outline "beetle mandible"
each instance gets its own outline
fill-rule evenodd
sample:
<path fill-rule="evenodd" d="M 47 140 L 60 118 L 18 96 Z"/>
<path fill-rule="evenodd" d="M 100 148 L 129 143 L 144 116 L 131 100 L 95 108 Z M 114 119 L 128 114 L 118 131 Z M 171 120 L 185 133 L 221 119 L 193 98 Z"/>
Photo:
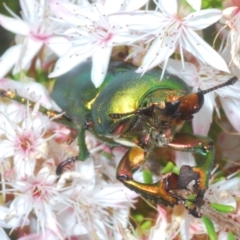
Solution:
<path fill-rule="evenodd" d="M 96 89 L 91 81 L 91 62 L 87 61 L 76 67 L 71 71 L 61 76 L 57 79 L 51 96 L 66 113 L 79 127 L 79 134 L 80 160 L 84 160 L 88 154 L 84 138 L 85 130 L 89 130 L 99 139 L 110 144 L 120 144 L 130 148 L 121 160 L 117 169 L 117 179 L 129 188 L 144 196 L 164 205 L 175 206 L 180 200 L 193 216 L 199 217 L 198 210 L 207 188 L 214 159 L 214 149 L 213 142 L 209 137 L 179 132 L 185 121 L 192 119 L 194 113 L 200 110 L 204 102 L 204 94 L 221 87 L 235 83 L 238 79 L 235 77 L 224 83 L 208 90 L 200 90 L 196 93 L 191 93 L 190 89 L 185 82 L 176 76 L 166 73 L 160 82 L 161 69 L 153 69 L 142 76 L 136 73 L 136 67 L 130 64 L 122 62 L 111 62 L 106 77 L 102 85 Z M 156 183 L 148 184 L 138 182 L 133 179 L 133 173 L 141 166 L 148 156 L 156 148 L 167 148 L 199 154 L 203 157 L 201 164 L 195 167 L 182 166 L 179 175 L 172 173 L 164 177 Z M 191 206 L 185 204 L 187 200 L 170 192 L 175 189 L 187 189 L 190 182 L 194 182 L 191 191 L 196 196 Z M 64 166 L 77 158 L 73 158 L 62 162 L 57 169 L 57 174 L 61 174 Z"/>

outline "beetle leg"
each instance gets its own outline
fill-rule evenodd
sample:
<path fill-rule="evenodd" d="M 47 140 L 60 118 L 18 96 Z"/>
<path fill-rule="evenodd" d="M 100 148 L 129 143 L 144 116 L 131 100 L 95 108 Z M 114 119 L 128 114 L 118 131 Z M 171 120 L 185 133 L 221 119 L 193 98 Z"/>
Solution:
<path fill-rule="evenodd" d="M 79 154 L 79 160 L 83 160 L 82 161 L 86 159 L 89 155 L 89 152 L 86 145 L 85 136 L 85 130 L 82 126 L 79 131 L 78 137 L 78 141 L 79 151 L 80 149 Z"/>
<path fill-rule="evenodd" d="M 167 206 L 172 206 L 178 203 L 178 200 L 169 193 L 169 190 L 172 189 L 179 188 L 178 183 L 178 176 L 174 174 L 169 174 L 159 181 L 155 183 L 151 184 L 146 184 L 138 182 L 133 179 L 133 174 L 140 166 L 146 159 L 146 152 L 140 148 L 134 147 L 130 149 L 123 157 L 119 164 L 117 171 L 117 179 L 129 188 L 137 192 L 145 197 L 149 198 L 153 200 L 157 203 L 161 203 Z"/>
<path fill-rule="evenodd" d="M 201 154 L 201 155 L 205 156 L 205 160 L 200 164 L 196 167 L 183 166 L 180 173 L 181 178 L 180 181 L 180 186 L 185 187 L 191 180 L 196 179 L 197 181 L 197 190 L 205 190 L 208 186 L 208 182 L 213 164 L 214 156 L 214 149 L 213 142 L 210 138 L 198 135 L 194 135 L 185 133 L 177 133 L 172 141 L 167 145 L 176 150 L 189 152 Z M 188 169 L 191 168 L 191 171 Z"/>
<path fill-rule="evenodd" d="M 195 200 L 195 204 L 190 208 L 190 212 L 196 215 L 196 208 L 200 208 L 205 192 L 208 187 L 208 183 L 210 176 L 213 164 L 214 156 L 214 149 L 213 142 L 210 138 L 198 135 L 194 135 L 185 133 L 177 133 L 172 141 L 167 145 L 176 150 L 190 152 L 200 154 L 205 157 L 204 161 L 197 166 L 196 167 L 184 166 L 181 167 L 179 177 L 179 181 L 180 189 L 188 188 L 189 183 L 194 182 L 193 189 L 191 189 L 196 196 Z"/>
<path fill-rule="evenodd" d="M 58 176 L 62 174 L 63 172 L 64 167 L 71 163 L 76 161 L 77 159 L 78 161 L 78 157 L 71 157 L 73 158 L 69 158 L 65 160 L 58 165 L 56 169 L 56 175 L 58 175 Z"/>

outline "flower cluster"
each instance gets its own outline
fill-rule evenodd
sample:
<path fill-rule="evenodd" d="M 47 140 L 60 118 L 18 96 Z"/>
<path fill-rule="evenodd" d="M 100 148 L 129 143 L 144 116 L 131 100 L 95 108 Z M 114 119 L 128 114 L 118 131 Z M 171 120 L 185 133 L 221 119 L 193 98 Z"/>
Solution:
<path fill-rule="evenodd" d="M 19 0 L 20 13 L 15 13 L 4 2 L 4 6 L 10 16 L 0 14 L 0 26 L 16 35 L 11 45 L 0 57 L 0 163 L 1 190 L 0 195 L 0 239 L 9 239 L 13 236 L 19 239 L 103 239 L 190 239 L 195 236 L 211 234 L 203 220 L 194 218 L 181 203 L 172 209 L 161 206 L 152 209 L 145 215 L 144 207 L 146 203 L 140 203 L 136 214 L 130 214 L 130 207 L 135 203 L 136 193 L 128 189 L 115 179 L 117 165 L 127 149 L 120 147 L 110 147 L 96 139 L 92 134 L 86 133 L 85 139 L 90 155 L 86 160 L 69 164 L 61 176 L 56 175 L 57 166 L 66 159 L 77 156 L 79 152 L 76 129 L 61 123 L 62 109 L 49 97 L 53 83 L 52 79 L 72 71 L 75 66 L 88 60 L 92 60 L 91 81 L 96 88 L 100 88 L 108 72 L 109 63 L 116 60 L 134 64 L 140 77 L 155 67 L 163 69 L 159 77 L 160 82 L 166 71 L 181 78 L 189 85 L 193 92 L 210 88 L 225 82 L 236 75 L 240 79 L 240 3 L 236 0 L 224 0 L 217 9 L 207 5 L 207 1 L 152 0 Z M 222 239 L 230 238 L 232 233 L 222 225 L 233 226 L 231 230 L 239 229 L 230 219 L 240 222 L 239 208 L 240 180 L 237 171 L 238 149 L 240 142 L 240 83 L 205 94 L 205 103 L 199 112 L 195 114 L 191 124 L 194 134 L 209 135 L 215 141 L 216 156 L 219 160 L 219 165 L 212 174 L 204 200 L 207 206 L 211 203 L 232 207 L 230 213 L 226 215 L 206 210 L 202 214 L 210 217 L 214 215 L 215 233 Z M 183 165 L 196 165 L 193 156 L 187 153 L 175 152 L 171 154 L 175 161 L 177 170 Z M 136 173 L 136 178 L 142 179 L 142 171 Z M 149 169 L 153 169 L 156 163 L 150 162 Z M 86 93 L 79 88 L 79 96 Z M 213 41 L 217 47 L 213 47 Z"/>
<path fill-rule="evenodd" d="M 16 102 L 8 101 L 1 102 L 0 120 L 1 124 L 1 158 L 2 200 L 8 204 L 8 208 L 1 206 L 1 226 L 11 230 L 29 227 L 29 234 L 23 231 L 17 236 L 23 239 L 65 239 L 76 235 L 92 239 L 92 235 L 97 239 L 121 239 L 119 232 L 119 227 L 126 228 L 129 211 L 129 207 L 136 195 L 114 179 L 115 165 L 125 151 L 115 149 L 114 162 L 104 156 L 101 152 L 105 152 L 104 145 L 99 145 L 91 135 L 87 136 L 92 157 L 83 162 L 77 163 L 75 171 L 63 173 L 60 178 L 55 173 L 57 165 L 63 160 L 73 155 L 77 155 L 78 149 L 76 142 L 71 140 L 71 129 L 56 123 L 49 117 L 39 112 L 40 102 L 44 100 L 41 96 L 32 109 Z M 37 83 L 33 83 L 35 87 L 33 92 L 31 83 L 29 83 L 25 95 L 31 97 L 33 93 L 43 93 L 44 88 L 40 83 L 36 89 Z M 3 84 L 10 86 L 16 83 L 15 90 L 18 86 L 19 82 L 3 79 Z M 9 239 L 2 229 L 1 239 Z M 71 180 L 71 185 L 65 184 Z M 52 102 L 52 107 L 56 104 Z M 46 99 L 50 96 L 46 95 Z"/>

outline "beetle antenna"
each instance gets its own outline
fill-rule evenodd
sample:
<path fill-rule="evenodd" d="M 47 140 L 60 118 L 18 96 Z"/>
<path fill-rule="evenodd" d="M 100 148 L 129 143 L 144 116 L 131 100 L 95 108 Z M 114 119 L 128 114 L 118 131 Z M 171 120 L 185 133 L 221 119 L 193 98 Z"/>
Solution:
<path fill-rule="evenodd" d="M 237 82 L 238 78 L 236 76 L 234 77 L 233 77 L 224 83 L 218 85 L 208 89 L 204 90 L 202 90 L 203 94 L 206 94 L 217 89 L 221 88 L 226 86 L 235 84 Z"/>

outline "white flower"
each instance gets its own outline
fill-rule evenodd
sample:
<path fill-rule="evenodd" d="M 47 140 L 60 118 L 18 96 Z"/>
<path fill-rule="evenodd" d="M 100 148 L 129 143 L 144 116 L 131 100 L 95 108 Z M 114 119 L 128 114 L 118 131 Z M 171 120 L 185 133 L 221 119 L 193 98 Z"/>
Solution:
<path fill-rule="evenodd" d="M 47 89 L 41 84 L 37 82 L 36 82 L 32 79 L 28 78 L 27 77 L 26 82 L 20 82 L 5 78 L 1 78 L 3 79 L 0 79 L 0 89 L 8 91 L 8 90 L 12 91 L 15 95 L 20 96 L 24 98 L 26 98 L 34 102 L 38 101 L 40 105 L 46 108 L 60 112 L 61 112 L 61 108 L 52 100 Z"/>
<path fill-rule="evenodd" d="M 137 10 L 143 6 L 144 5 L 148 3 L 148 0 L 114 0 L 116 1 L 108 0 L 96 0 L 95 3 L 101 4 L 105 14 L 108 14 L 119 11 L 124 11 L 128 12 L 129 11 L 133 11 Z M 86 0 L 82 0 L 82 2 L 86 2 Z"/>
<path fill-rule="evenodd" d="M 11 157 L 14 161 L 14 168 L 18 176 L 18 177 L 27 175 L 31 175 L 34 171 L 36 160 L 40 158 L 46 158 L 48 150 L 47 141 L 54 136 L 46 137 L 43 135 L 46 133 L 48 125 L 50 122 L 50 120 L 44 116 L 31 114 L 27 111 L 23 120 L 19 123 L 14 121 L 14 119 L 10 119 L 7 112 L 5 111 L 0 113 L 0 120 L 1 124 L 0 131 L 2 134 L 2 139 L 0 143 L 1 153 L 1 158 L 7 158 Z"/>
<path fill-rule="evenodd" d="M 72 182 L 68 187 L 64 188 L 61 180 L 58 181 L 56 174 L 51 173 L 56 170 L 57 159 L 70 151 L 76 154 L 76 142 L 72 143 L 74 146 L 67 144 L 68 138 L 54 141 L 51 131 L 54 128 L 48 118 L 41 115 L 35 110 L 32 112 L 28 109 L 24 119 L 17 123 L 12 119 L 9 118 L 3 107 L 0 115 L 1 127 L 0 135 L 3 139 L 0 143 L 1 153 L 1 157 L 6 163 L 8 159 L 14 159 L 10 177 L 8 171 L 3 168 L 1 172 L 5 184 L 2 190 L 2 194 L 8 196 L 8 193 L 13 193 L 11 201 L 8 202 L 10 208 L 7 215 L 3 215 L 4 219 L 13 230 L 19 226 L 29 228 L 29 234 L 22 239 L 34 238 L 45 239 L 48 237 L 52 239 L 64 239 L 68 237 L 78 236 L 91 238 L 97 236 L 101 239 L 123 239 L 119 228 L 127 228 L 129 208 L 133 200 L 137 195 L 123 186 L 120 182 L 117 182 L 113 175 L 116 171 L 114 164 L 107 164 L 107 160 L 101 155 L 105 145 L 99 145 L 96 140 L 92 141 L 92 137 L 88 136 L 88 143 L 91 154 L 97 162 L 96 167 L 92 159 L 82 162 L 76 163 L 77 167 L 77 172 L 65 172 L 73 177 Z M 101 167 L 101 160 L 103 160 L 103 164 Z M 120 157 L 121 153 L 115 159 Z M 69 131 L 65 133 L 69 135 Z M 34 164 L 38 161 L 39 164 Z M 18 88 L 23 91 L 21 87 Z M 51 147 L 50 151 L 47 150 Z"/>
<path fill-rule="evenodd" d="M 193 12 L 185 16 L 185 13 L 180 12 L 177 0 L 161 0 L 155 1 L 159 10 L 160 11 L 145 11 L 127 14 L 123 13 L 116 14 L 112 16 L 112 19 L 124 23 L 131 29 L 139 32 L 140 36 L 138 40 L 145 38 L 147 43 L 153 41 L 147 53 L 143 59 L 140 67 L 136 72 L 144 72 L 164 62 L 164 70 L 168 61 L 168 60 L 173 53 L 178 49 L 181 56 L 182 64 L 184 70 L 184 60 L 183 51 L 185 50 L 193 54 L 197 58 L 203 62 L 223 71 L 229 72 L 227 65 L 220 55 L 201 38 L 195 31 L 203 29 L 214 23 L 220 19 L 222 15 L 220 10 L 214 9 L 209 9 Z"/>
<path fill-rule="evenodd" d="M 168 235 L 166 229 L 168 227 L 167 214 L 166 210 L 164 209 L 165 208 L 160 206 L 162 205 L 158 205 L 158 209 L 159 213 L 155 226 L 151 229 L 151 231 L 150 235 L 149 240 L 158 240 L 160 235 L 161 237 L 161 239 L 168 239 L 167 236 Z"/>
<path fill-rule="evenodd" d="M 62 239 L 58 237 L 60 236 L 57 236 L 54 232 L 49 229 L 45 229 L 47 230 L 44 230 L 44 232 L 37 233 L 23 234 L 25 235 L 17 239 L 20 240 L 36 240 L 34 239 L 41 240 L 57 240 Z"/>
<path fill-rule="evenodd" d="M 114 24 L 109 20 L 108 13 L 110 9 L 108 5 L 113 6 L 113 1 L 106 1 L 103 6 L 100 2 L 93 4 L 86 3 L 84 0 L 84 6 L 79 6 L 61 1 L 51 1 L 50 3 L 53 10 L 58 17 L 69 25 L 69 29 L 63 34 L 71 39 L 72 46 L 68 52 L 57 61 L 54 71 L 48 77 L 56 77 L 68 71 L 81 62 L 85 61 L 87 58 L 92 57 L 92 66 L 91 77 L 95 87 L 99 87 L 105 78 L 113 46 L 123 45 L 129 41 L 133 40 L 134 35 L 130 35 L 127 27 L 123 28 L 117 25 L 120 24 Z M 113 11 L 118 4 L 111 10 Z"/>
<path fill-rule="evenodd" d="M 66 52 L 70 45 L 67 39 L 63 37 L 53 35 L 54 30 L 59 27 L 56 23 L 51 21 L 49 17 L 50 14 L 48 6 L 48 1 L 43 0 L 43 1 L 32 0 L 30 1 L 20 0 L 21 12 L 22 18 L 21 18 L 15 14 L 9 9 L 7 10 L 12 14 L 13 18 L 5 16 L 0 13 L 0 23 L 2 27 L 18 35 L 15 40 L 17 45 L 12 46 L 4 53 L 0 59 L 0 78 L 6 75 L 14 64 L 15 66 L 13 72 L 14 74 L 24 69 L 28 69 L 33 59 L 37 54 L 44 46 L 50 49 L 59 56 Z"/>
<path fill-rule="evenodd" d="M 228 1 L 228 2 L 230 6 L 227 8 L 223 10 L 223 21 L 230 29 L 230 37 L 228 38 L 228 42 L 227 44 L 228 48 L 230 47 L 231 58 L 234 64 L 239 68 L 240 68 L 240 43 L 239 45 L 240 39 L 240 2 L 232 0 L 233 1 Z"/>
<path fill-rule="evenodd" d="M 240 91 L 240 83 L 238 82 L 233 85 L 221 88 L 209 93 L 204 95 L 204 102 L 203 106 L 198 113 L 194 114 L 193 123 L 193 128 L 194 132 L 203 135 L 207 135 L 212 121 L 213 110 L 216 109 L 219 117 L 220 117 L 216 101 L 216 97 L 219 97 L 222 107 L 225 111 L 226 115 L 236 131 L 240 132 L 240 113 L 238 110 L 240 106 L 240 96 L 235 93 Z M 182 68 L 181 62 L 169 58 L 169 63 L 167 67 L 167 71 L 179 77 L 185 81 L 189 86 L 191 86 L 194 92 L 197 92 L 199 88 L 203 90 L 213 87 L 217 85 L 225 82 L 233 76 L 229 74 L 225 74 L 222 72 L 209 66 L 204 65 L 200 62 L 195 61 L 194 64 L 190 63 L 185 63 L 185 71 Z"/>
<path fill-rule="evenodd" d="M 24 226 L 29 217 L 33 210 L 35 214 L 37 219 L 36 225 L 37 224 L 36 228 L 37 232 L 44 232 L 45 229 L 49 229 L 53 231 L 59 238 L 59 239 L 63 239 L 60 234 L 59 227 L 58 227 L 56 215 L 52 208 L 52 204 L 56 204 L 59 202 L 66 202 L 62 195 L 55 187 L 55 183 L 57 178 L 56 174 L 52 175 L 47 168 L 43 169 L 35 176 L 28 176 L 20 179 L 15 182 L 9 182 L 8 184 L 13 188 L 8 191 L 14 192 L 18 192 L 18 194 L 11 203 L 10 206 L 9 212 L 5 219 L 11 219 L 22 220 Z"/>
<path fill-rule="evenodd" d="M 15 219 L 11 221 L 5 221 L 5 219 L 9 211 L 9 209 L 3 206 L 0 206 L 0 232 L 1 240 L 10 240 L 9 236 L 6 233 L 3 229 L 4 228 L 10 229 L 16 227 L 21 226 L 21 221 L 16 221 L 16 219 Z"/>
<path fill-rule="evenodd" d="M 91 239 L 122 239 L 118 229 L 118 225 L 121 224 L 121 226 L 126 227 L 128 216 L 128 207 L 136 194 L 126 188 L 120 183 L 114 183 L 108 182 L 102 179 L 101 175 L 95 174 L 100 170 L 95 169 L 92 159 L 89 159 L 83 162 L 77 162 L 77 170 L 78 178 L 75 178 L 69 190 L 61 191 L 68 201 L 69 206 L 59 207 L 57 208 L 60 209 L 59 218 L 61 225 L 64 230 L 65 237 L 71 237 L 72 235 L 79 236 L 87 236 Z M 73 174 L 76 177 L 76 173 Z"/>

